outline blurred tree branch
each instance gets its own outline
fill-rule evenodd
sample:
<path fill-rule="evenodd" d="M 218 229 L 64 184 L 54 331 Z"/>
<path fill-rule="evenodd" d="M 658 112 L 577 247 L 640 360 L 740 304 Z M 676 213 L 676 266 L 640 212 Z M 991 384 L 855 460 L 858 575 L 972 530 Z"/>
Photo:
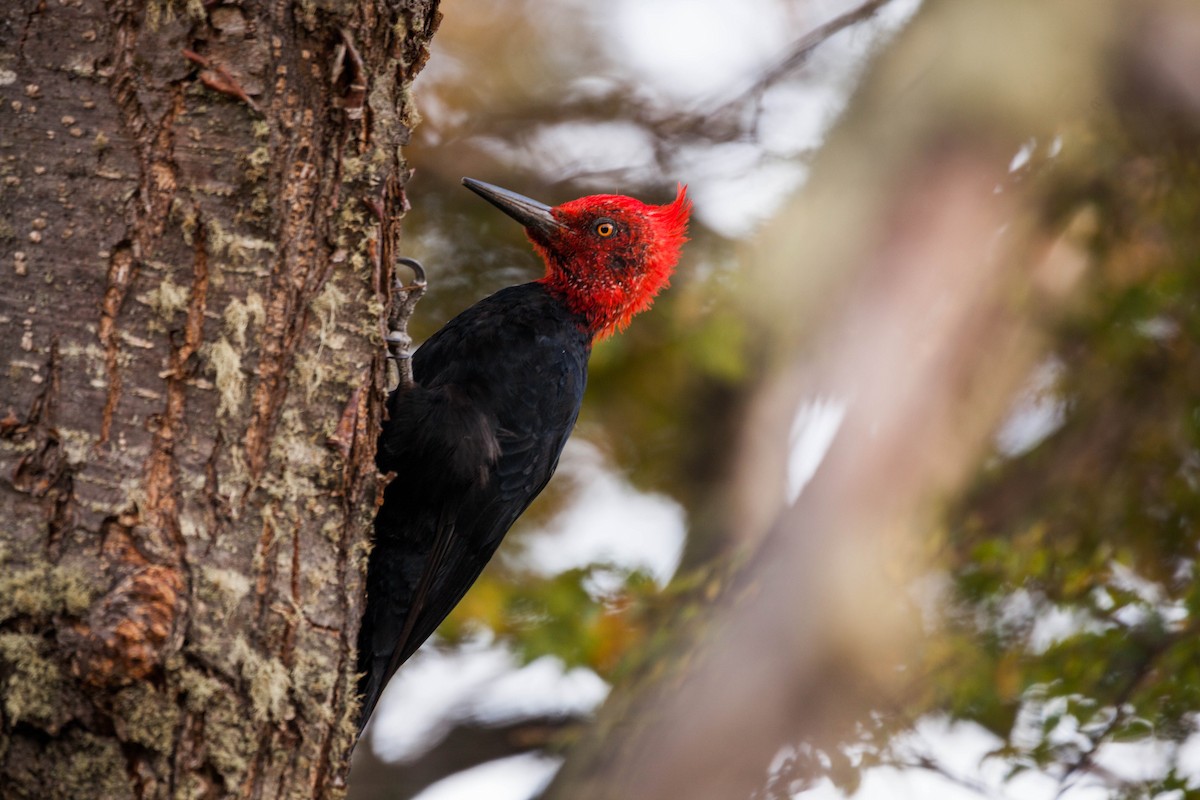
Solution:
<path fill-rule="evenodd" d="M 699 127 L 704 118 L 720 117 L 728 115 L 741 116 L 741 109 L 748 104 L 760 105 L 766 91 L 807 63 L 809 58 L 816 49 L 841 31 L 870 19 L 892 0 L 870 0 L 861 5 L 819 26 L 801 38 L 793 45 L 789 54 L 774 66 L 766 70 L 748 87 L 736 97 L 712 110 L 708 115 L 697 115 L 689 127 Z"/>
<path fill-rule="evenodd" d="M 702 143 L 752 142 L 756 140 L 764 95 L 807 63 L 814 51 L 838 34 L 875 17 L 892 0 L 870 0 L 817 27 L 794 42 L 787 54 L 734 96 L 725 99 L 709 98 L 690 110 L 663 104 L 660 98 L 647 96 L 635 82 L 612 79 L 613 85 L 599 94 L 578 94 L 555 98 L 554 105 L 547 106 L 541 97 L 529 96 L 492 109 L 490 113 L 475 115 L 463 120 L 465 127 L 458 132 L 463 136 L 483 136 L 517 142 L 541 127 L 573 122 L 624 119 L 633 120 L 651 134 L 659 164 L 663 173 L 671 173 L 671 161 L 682 145 Z M 585 177 L 596 179 L 604 176 L 593 171 L 560 175 L 559 182 L 566 183 Z M 538 121 L 538 126 L 531 129 L 530 119 Z"/>
<path fill-rule="evenodd" d="M 458 723 L 431 748 L 412 760 L 393 763 L 379 758 L 370 746 L 356 748 L 354 769 L 354 789 L 356 800 L 391 800 L 414 797 L 426 788 L 449 776 L 494 760 L 540 750 L 551 749 L 565 737 L 569 737 L 586 721 L 578 715 L 542 715 L 495 723 L 467 719 Z"/>

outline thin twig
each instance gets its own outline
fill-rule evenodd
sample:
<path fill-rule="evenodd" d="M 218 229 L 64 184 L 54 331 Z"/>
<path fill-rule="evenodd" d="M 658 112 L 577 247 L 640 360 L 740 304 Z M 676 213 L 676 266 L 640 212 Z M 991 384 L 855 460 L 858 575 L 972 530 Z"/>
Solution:
<path fill-rule="evenodd" d="M 759 95 L 777 81 L 794 71 L 805 63 L 817 47 L 846 28 L 864 21 L 873 16 L 892 0 L 869 0 L 860 6 L 837 17 L 811 31 L 796 42 L 787 56 L 773 67 L 767 70 L 736 99 L 726 104 L 728 106 L 743 102 L 746 98 Z M 721 113 L 725 107 L 719 107 L 715 113 Z"/>

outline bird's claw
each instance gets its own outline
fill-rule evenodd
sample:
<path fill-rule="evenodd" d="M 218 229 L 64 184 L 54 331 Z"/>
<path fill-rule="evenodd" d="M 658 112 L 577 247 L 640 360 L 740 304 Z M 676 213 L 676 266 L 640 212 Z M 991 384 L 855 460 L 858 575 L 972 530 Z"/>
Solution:
<path fill-rule="evenodd" d="M 415 259 L 407 257 L 399 257 L 396 262 L 407 267 L 414 273 L 413 283 L 403 286 L 404 289 L 409 290 L 420 288 L 425 288 L 427 284 L 426 272 L 420 262 Z"/>
<path fill-rule="evenodd" d="M 423 295 L 427 287 L 426 273 L 419 261 L 406 257 L 399 257 L 396 262 L 412 271 L 414 278 L 411 283 L 405 284 L 397 278 L 393 284 L 393 291 L 389 316 L 389 330 L 394 333 L 406 331 L 408 322 L 417 303 Z"/>
<path fill-rule="evenodd" d="M 427 289 L 427 278 L 425 270 L 419 261 L 405 256 L 396 259 L 397 264 L 407 267 L 413 274 L 412 282 L 405 284 L 397 278 L 394 283 L 388 318 L 388 332 L 385 336 L 388 360 L 394 367 L 389 369 L 389 387 L 408 389 L 413 383 L 411 363 L 412 340 L 408 333 L 408 323 L 418 302 Z"/>

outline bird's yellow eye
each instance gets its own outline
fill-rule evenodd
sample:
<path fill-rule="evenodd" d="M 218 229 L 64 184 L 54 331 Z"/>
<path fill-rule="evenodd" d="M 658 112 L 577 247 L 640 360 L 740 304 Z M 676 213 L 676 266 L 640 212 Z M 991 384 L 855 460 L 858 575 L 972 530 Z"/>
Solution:
<path fill-rule="evenodd" d="M 608 237 L 614 234 L 616 230 L 615 226 L 612 222 L 606 221 L 600 221 L 595 228 L 597 234 L 602 237 Z"/>

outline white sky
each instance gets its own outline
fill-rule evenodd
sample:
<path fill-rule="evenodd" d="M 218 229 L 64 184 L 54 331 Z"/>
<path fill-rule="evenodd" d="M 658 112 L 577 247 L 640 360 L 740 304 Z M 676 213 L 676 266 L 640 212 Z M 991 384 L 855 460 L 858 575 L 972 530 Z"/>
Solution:
<path fill-rule="evenodd" d="M 816 399 L 803 402 L 794 416 L 789 438 L 789 448 L 787 464 L 787 495 L 789 502 L 794 503 L 824 458 L 836 435 L 846 412 L 847 405 L 844 401 L 828 399 Z"/>
<path fill-rule="evenodd" d="M 567 671 L 560 661 L 546 656 L 522 666 L 508 649 L 482 640 L 446 652 L 426 644 L 393 678 L 381 699 L 369 742 L 378 757 L 395 762 L 415 759 L 434 746 L 458 721 L 471 719 L 494 723 L 534 715 L 561 713 L 585 713 L 596 707 L 606 696 L 610 687 L 591 670 L 578 668 Z"/>
<path fill-rule="evenodd" d="M 726 0 L 617 0 L 604 5 L 613 35 L 614 65 L 624 65 L 628 75 L 644 82 L 667 102 L 683 104 L 729 94 L 746 85 L 785 50 L 788 43 L 802 35 L 794 16 L 787 13 L 785 4 L 772 0 L 740 0 L 734 14 Z"/>
<path fill-rule="evenodd" d="M 473 800 L 526 800 L 535 796 L 547 786 L 561 764 L 561 759 L 532 754 L 524 754 L 486 763 L 454 775 L 435 784 L 419 794 L 413 800 L 462 800 L 467 797 Z"/>
<path fill-rule="evenodd" d="M 1062 364 L 1056 359 L 1050 358 L 1038 366 L 1019 395 L 1015 406 L 996 434 L 997 449 L 1006 456 L 1013 457 L 1032 449 L 1061 426 L 1066 418 L 1067 404 L 1056 391 L 1057 383 L 1062 372 Z"/>
<path fill-rule="evenodd" d="M 665 586 L 678 566 L 686 536 L 685 512 L 678 503 L 665 495 L 642 492 L 629 483 L 607 462 L 599 449 L 586 440 L 576 437 L 568 441 L 557 471 L 579 487 L 572 495 L 571 503 L 540 531 L 524 536 L 520 558 L 521 564 L 542 574 L 550 575 L 591 564 L 608 564 L 625 571 L 642 570 L 650 574 L 660 586 Z"/>

